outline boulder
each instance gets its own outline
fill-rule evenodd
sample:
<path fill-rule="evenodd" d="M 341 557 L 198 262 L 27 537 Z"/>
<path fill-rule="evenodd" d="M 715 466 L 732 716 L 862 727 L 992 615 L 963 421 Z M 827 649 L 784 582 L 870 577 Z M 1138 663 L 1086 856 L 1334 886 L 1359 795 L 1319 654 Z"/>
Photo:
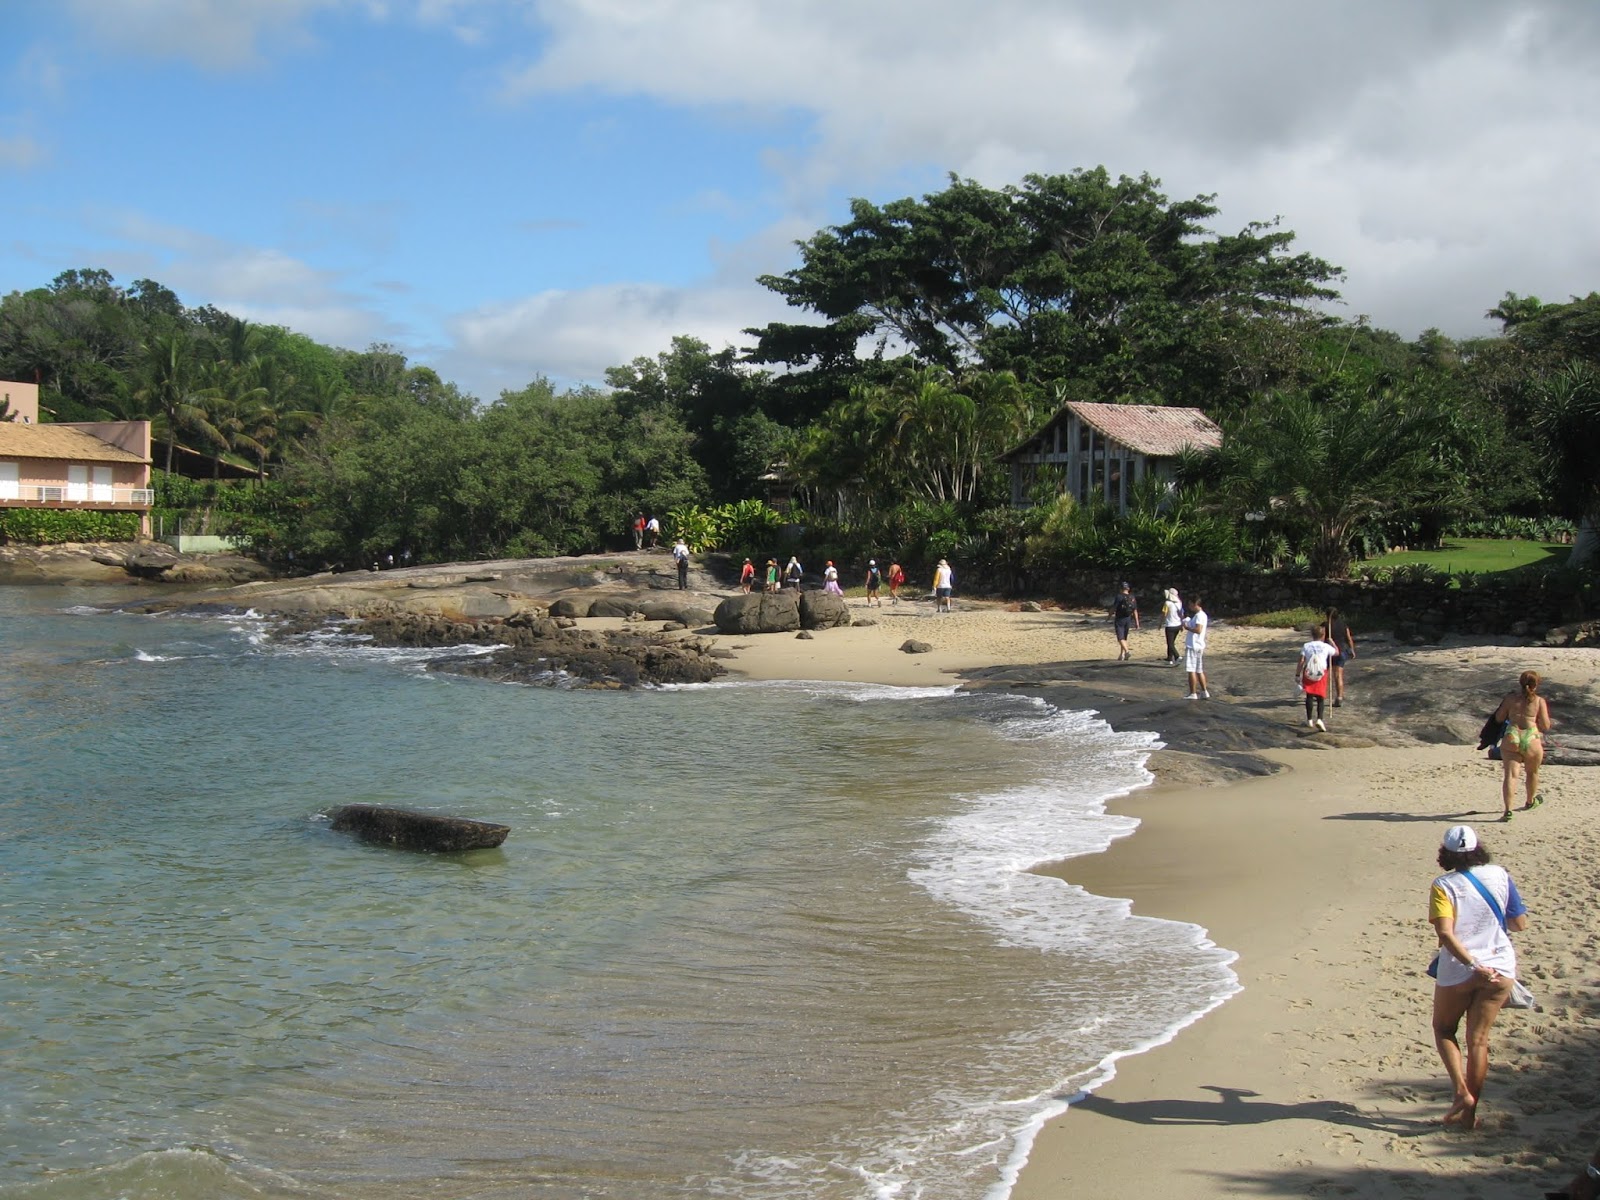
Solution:
<path fill-rule="evenodd" d="M 508 826 L 471 819 L 369 804 L 350 804 L 330 812 L 332 830 L 352 833 L 366 841 L 407 849 L 435 852 L 452 852 L 501 846 L 511 830 Z"/>
<path fill-rule="evenodd" d="M 910 654 L 919 654 L 931 652 L 932 646 L 928 643 L 913 639 L 908 639 L 898 648 L 903 652 Z"/>
<path fill-rule="evenodd" d="M 569 597 L 564 597 L 556 600 L 549 606 L 549 614 L 553 617 L 570 618 L 588 617 L 591 601 Z"/>
<path fill-rule="evenodd" d="M 802 628 L 810 630 L 849 626 L 851 622 L 851 615 L 843 598 L 824 591 L 804 592 L 799 599 L 800 620 Z"/>
<path fill-rule="evenodd" d="M 639 610 L 645 619 L 651 621 L 674 622 L 687 627 L 701 627 L 713 624 L 713 613 L 699 603 L 687 600 L 647 599 L 639 603 Z"/>
<path fill-rule="evenodd" d="M 793 633 L 801 628 L 798 597 L 791 590 L 774 594 L 762 593 L 743 594 L 727 598 L 719 604 L 713 615 L 714 622 L 721 633 L 740 635 L 764 633 Z"/>
<path fill-rule="evenodd" d="M 637 609 L 636 603 L 631 598 L 601 597 L 590 603 L 587 615 L 591 617 L 601 617 L 624 618 L 631 616 Z"/>

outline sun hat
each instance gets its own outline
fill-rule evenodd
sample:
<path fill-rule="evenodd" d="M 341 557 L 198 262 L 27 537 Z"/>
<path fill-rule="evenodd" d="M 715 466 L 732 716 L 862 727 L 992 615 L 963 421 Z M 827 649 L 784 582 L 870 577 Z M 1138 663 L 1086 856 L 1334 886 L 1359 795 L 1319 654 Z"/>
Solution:
<path fill-rule="evenodd" d="M 1478 848 L 1479 840 L 1474 830 L 1467 825 L 1456 825 L 1447 830 L 1441 844 L 1443 849 L 1455 853 L 1469 853 Z"/>
<path fill-rule="evenodd" d="M 876 566 L 876 559 L 869 559 L 869 566 Z"/>

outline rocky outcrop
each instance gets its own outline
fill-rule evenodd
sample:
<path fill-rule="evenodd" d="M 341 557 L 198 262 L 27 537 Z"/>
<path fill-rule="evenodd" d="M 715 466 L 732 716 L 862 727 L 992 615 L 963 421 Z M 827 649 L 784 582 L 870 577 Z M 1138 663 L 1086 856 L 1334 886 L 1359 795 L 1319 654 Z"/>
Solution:
<path fill-rule="evenodd" d="M 451 852 L 498 847 L 504 842 L 511 827 L 477 820 L 369 804 L 351 804 L 329 813 L 331 829 L 351 833 L 367 841 L 399 848 L 432 852 Z"/>
<path fill-rule="evenodd" d="M 712 611 L 699 602 L 687 600 L 659 599 L 646 599 L 639 604 L 638 610 L 646 620 L 676 623 L 689 628 L 699 628 L 714 624 Z"/>
<path fill-rule="evenodd" d="M 850 626 L 852 620 L 848 607 L 842 597 L 822 591 L 803 592 L 799 601 L 799 613 L 802 629 L 813 630 Z"/>
<path fill-rule="evenodd" d="M 439 660 L 429 665 L 431 670 L 504 682 L 563 687 L 575 686 L 620 689 L 652 685 L 710 682 L 727 671 L 712 655 L 709 647 L 695 640 L 668 641 L 630 632 L 585 634 L 549 639 L 535 646 L 513 647 L 487 655 Z"/>
<path fill-rule="evenodd" d="M 801 628 L 799 599 L 792 590 L 778 593 L 755 593 L 730 597 L 721 602 L 712 616 L 717 628 L 722 634 L 745 635 L 767 633 L 793 633 Z"/>

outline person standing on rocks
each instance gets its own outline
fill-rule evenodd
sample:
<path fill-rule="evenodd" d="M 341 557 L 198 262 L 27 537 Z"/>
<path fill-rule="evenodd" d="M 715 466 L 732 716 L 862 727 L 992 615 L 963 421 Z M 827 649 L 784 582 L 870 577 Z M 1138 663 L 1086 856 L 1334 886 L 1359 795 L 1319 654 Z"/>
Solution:
<path fill-rule="evenodd" d="M 1356 649 L 1351 629 L 1337 608 L 1329 608 L 1327 615 L 1327 640 L 1336 648 L 1331 663 L 1331 685 L 1332 707 L 1341 708 L 1345 690 L 1345 664 L 1356 656 Z"/>
<path fill-rule="evenodd" d="M 865 581 L 866 595 L 866 606 L 876 606 L 881 607 L 881 599 L 879 595 L 882 579 L 881 571 L 877 564 L 875 559 L 870 559 Z"/>
<path fill-rule="evenodd" d="M 649 548 L 656 548 L 659 542 L 661 531 L 661 526 L 657 516 L 651 515 L 646 524 L 646 533 Z"/>
<path fill-rule="evenodd" d="M 1202 598 L 1197 595 L 1189 603 L 1190 614 L 1182 623 L 1185 632 L 1185 665 L 1189 690 L 1185 698 L 1191 700 L 1210 699 L 1204 667 L 1204 654 L 1206 649 L 1209 618 L 1203 608 Z"/>
<path fill-rule="evenodd" d="M 744 594 L 749 594 L 752 590 L 755 574 L 755 569 L 751 560 L 748 556 L 744 561 L 741 569 L 740 582 L 741 589 Z"/>
<path fill-rule="evenodd" d="M 1313 638 L 1303 644 L 1296 670 L 1296 680 L 1304 695 L 1306 726 L 1322 732 L 1328 731 L 1324 719 L 1324 706 L 1330 683 L 1331 661 L 1337 649 L 1327 640 L 1327 626 L 1318 624 L 1313 631 Z"/>
<path fill-rule="evenodd" d="M 778 592 L 779 570 L 775 559 L 769 559 L 766 565 L 764 588 L 765 593 L 772 594 Z"/>
<path fill-rule="evenodd" d="M 1176 638 L 1182 627 L 1183 615 L 1183 607 L 1177 588 L 1167 588 L 1164 593 L 1164 601 L 1161 614 L 1166 643 L 1166 661 L 1169 666 L 1177 665 L 1181 660 L 1176 647 Z"/>
<path fill-rule="evenodd" d="M 687 590 L 690 552 L 684 539 L 680 536 L 672 547 L 671 553 L 676 565 L 678 590 Z"/>
<path fill-rule="evenodd" d="M 785 586 L 790 587 L 799 592 L 802 588 L 803 569 L 796 556 L 792 555 L 785 568 Z"/>
<path fill-rule="evenodd" d="M 636 550 L 643 550 L 646 525 L 646 519 L 643 513 L 637 513 L 631 525 L 634 546 Z"/>
<path fill-rule="evenodd" d="M 1128 639 L 1130 628 L 1140 628 L 1139 616 L 1136 599 L 1131 592 L 1130 583 L 1123 581 L 1113 602 L 1111 614 L 1118 647 L 1118 662 L 1131 659 L 1131 651 L 1128 646 Z"/>

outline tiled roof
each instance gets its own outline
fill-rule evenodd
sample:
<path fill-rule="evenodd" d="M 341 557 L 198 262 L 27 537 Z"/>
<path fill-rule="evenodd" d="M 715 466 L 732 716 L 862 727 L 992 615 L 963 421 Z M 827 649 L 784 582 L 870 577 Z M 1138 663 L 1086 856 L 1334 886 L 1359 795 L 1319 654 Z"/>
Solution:
<path fill-rule="evenodd" d="M 0 421 L 0 456 L 6 457 L 86 461 L 142 463 L 146 461 L 138 455 L 109 444 L 82 430 L 63 426 Z"/>
<path fill-rule="evenodd" d="M 1157 457 L 1173 457 L 1184 449 L 1217 450 L 1222 445 L 1222 429 L 1196 408 L 1078 402 L 1069 402 L 1065 407 L 1106 437 L 1142 454 Z"/>

